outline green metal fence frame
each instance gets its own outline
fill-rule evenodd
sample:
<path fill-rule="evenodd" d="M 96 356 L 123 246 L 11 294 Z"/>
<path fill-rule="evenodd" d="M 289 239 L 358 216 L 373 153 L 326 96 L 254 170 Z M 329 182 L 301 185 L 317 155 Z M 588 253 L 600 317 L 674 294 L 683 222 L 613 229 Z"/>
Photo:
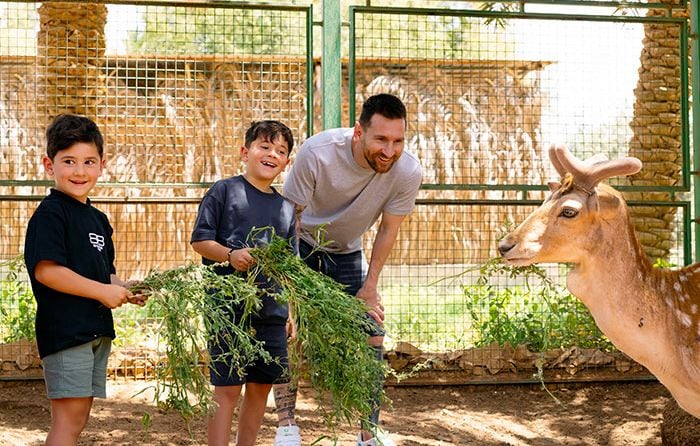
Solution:
<path fill-rule="evenodd" d="M 454 10 L 419 8 L 392 8 L 365 6 L 350 6 L 349 73 L 349 97 L 354 99 L 356 92 L 355 72 L 357 56 L 354 43 L 355 37 L 356 16 L 360 13 L 367 13 L 454 16 L 459 17 L 478 17 L 486 19 L 513 19 L 589 21 L 633 23 L 678 23 L 680 28 L 679 47 L 681 66 L 680 72 L 681 96 L 681 151 L 682 155 L 681 182 L 678 186 L 618 186 L 619 191 L 640 192 L 646 191 L 667 192 L 673 198 L 676 194 L 694 191 L 695 195 L 692 208 L 695 216 L 700 213 L 700 181 L 697 169 L 691 171 L 690 128 L 690 117 L 688 65 L 689 54 L 688 46 L 682 43 L 692 38 L 691 61 L 694 91 L 700 91 L 700 49 L 698 43 L 698 9 L 697 2 L 691 2 L 691 32 L 689 36 L 686 19 L 670 17 L 642 17 L 537 13 L 515 12 L 501 12 L 477 10 Z M 533 205 L 541 202 L 528 199 L 528 192 L 548 190 L 546 185 L 523 185 L 447 184 L 422 184 L 421 189 L 428 190 L 519 191 L 523 199 L 510 203 L 506 200 L 470 200 L 462 201 L 418 200 L 418 204 L 460 204 L 468 205 L 491 204 Z M 686 265 L 697 261 L 700 250 L 700 219 L 691 217 L 691 203 L 685 199 L 680 201 L 628 202 L 632 206 L 641 205 L 678 207 L 682 209 L 683 235 L 683 258 Z M 700 104 L 696 101 L 692 104 L 693 122 L 693 147 L 700 147 Z M 580 6 L 582 2 L 552 0 L 518 2 L 521 6 L 527 3 L 570 5 L 574 4 Z M 643 8 L 663 7 L 669 9 L 677 9 L 685 7 L 685 0 L 681 0 L 683 5 L 673 6 L 662 4 L 645 4 Z M 355 122 L 356 104 L 351 100 L 349 105 L 350 125 Z M 592 6 L 623 6 L 622 2 L 590 2 Z M 700 166 L 700 151 L 694 150 L 694 166 Z M 693 186 L 691 190 L 691 173 L 693 177 Z M 623 5 L 630 8 L 630 2 Z M 695 223 L 695 227 L 691 228 L 691 223 Z M 693 246 L 693 234 L 695 241 Z"/>
<path fill-rule="evenodd" d="M 306 72 L 307 104 L 306 123 L 309 135 L 314 133 L 314 91 L 313 72 L 314 68 L 313 53 L 313 5 L 299 6 L 264 4 L 256 4 L 239 2 L 213 1 L 184 1 L 172 0 L 166 1 L 154 0 L 93 0 L 88 1 L 82 0 L 61 0 L 60 3 L 90 3 L 110 5 L 158 6 L 177 7 L 196 7 L 216 9 L 249 9 L 283 11 L 297 11 L 306 13 Z M 115 188 L 143 187 L 182 188 L 195 188 L 200 189 L 209 187 L 212 183 L 206 182 L 174 183 L 154 182 L 145 183 L 141 182 L 106 182 L 100 181 L 97 186 L 107 186 Z M 28 180 L 0 179 L 0 186 L 39 186 L 50 187 L 54 182 L 47 180 Z M 43 2 L 20 0 L 3 0 L 8 3 L 58 3 L 54 0 Z M 121 199 L 123 202 L 136 203 L 144 202 L 143 198 Z M 1 199 L 12 199 L 12 197 L 2 196 Z M 20 199 L 29 196 L 16 196 Z"/>

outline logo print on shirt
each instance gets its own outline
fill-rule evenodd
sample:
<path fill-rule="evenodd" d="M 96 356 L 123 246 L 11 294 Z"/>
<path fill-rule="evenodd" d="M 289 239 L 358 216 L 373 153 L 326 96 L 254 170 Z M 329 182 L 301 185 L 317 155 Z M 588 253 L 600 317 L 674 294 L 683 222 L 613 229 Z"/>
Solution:
<path fill-rule="evenodd" d="M 89 233 L 89 239 L 92 246 L 96 248 L 99 252 L 102 252 L 103 248 L 104 248 L 105 242 L 104 236 L 97 234 L 93 233 Z"/>

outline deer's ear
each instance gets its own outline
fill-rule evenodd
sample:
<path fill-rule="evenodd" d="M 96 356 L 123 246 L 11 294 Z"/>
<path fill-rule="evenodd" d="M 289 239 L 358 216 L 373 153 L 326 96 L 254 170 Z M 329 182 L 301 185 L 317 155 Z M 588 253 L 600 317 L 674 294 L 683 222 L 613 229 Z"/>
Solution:
<path fill-rule="evenodd" d="M 598 198 L 599 214 L 605 220 L 616 217 L 620 214 L 620 208 L 623 204 L 622 200 L 618 196 L 605 192 L 601 192 L 599 189 L 599 193 L 595 194 Z"/>
<path fill-rule="evenodd" d="M 561 187 L 561 183 L 556 181 L 550 181 L 547 183 L 549 188 L 550 192 L 553 192 L 557 190 Z"/>

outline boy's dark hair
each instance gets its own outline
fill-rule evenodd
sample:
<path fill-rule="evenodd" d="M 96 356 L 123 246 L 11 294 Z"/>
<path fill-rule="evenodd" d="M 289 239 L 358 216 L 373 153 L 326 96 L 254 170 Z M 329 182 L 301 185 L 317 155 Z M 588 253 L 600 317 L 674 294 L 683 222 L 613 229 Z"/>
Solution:
<path fill-rule="evenodd" d="M 55 117 L 49 126 L 46 131 L 46 137 L 47 145 L 46 154 L 52 161 L 58 152 L 66 149 L 77 143 L 94 143 L 97 148 L 100 158 L 103 158 L 103 150 L 104 142 L 103 137 L 96 123 L 89 118 L 82 116 L 71 114 L 62 114 Z"/>
<path fill-rule="evenodd" d="M 281 136 L 286 141 L 288 149 L 288 155 L 290 155 L 292 151 L 294 143 L 292 132 L 286 125 L 278 121 L 272 120 L 263 120 L 261 121 L 255 121 L 251 123 L 245 134 L 245 147 L 249 148 L 253 141 L 261 137 L 265 140 L 271 142 Z"/>
<path fill-rule="evenodd" d="M 403 119 L 405 122 L 407 114 L 405 106 L 399 98 L 390 94 L 378 94 L 369 97 L 363 104 L 361 114 L 359 118 L 359 122 L 364 129 L 369 125 L 373 115 L 378 114 L 388 119 Z"/>

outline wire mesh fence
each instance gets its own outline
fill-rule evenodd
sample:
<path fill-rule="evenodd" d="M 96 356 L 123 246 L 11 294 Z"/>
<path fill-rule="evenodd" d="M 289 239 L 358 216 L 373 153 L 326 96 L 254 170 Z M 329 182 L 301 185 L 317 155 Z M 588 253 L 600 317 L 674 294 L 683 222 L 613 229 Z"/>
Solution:
<path fill-rule="evenodd" d="M 567 268 L 547 267 L 548 276 L 560 287 L 555 290 L 544 289 L 538 279 L 485 267 L 496 254 L 497 241 L 534 208 L 525 202 L 542 200 L 544 185 L 556 175 L 546 156 L 549 143 L 565 142 L 580 159 L 603 153 L 610 159 L 631 155 L 644 161 L 644 171 L 630 179 L 614 178 L 609 182 L 625 190 L 632 207 L 632 221 L 650 258 L 679 266 L 689 261 L 689 217 L 687 195 L 689 179 L 687 84 L 687 24 L 682 10 L 674 17 L 652 10 L 630 15 L 587 16 L 520 11 L 516 13 L 368 7 L 360 6 L 351 9 L 352 45 L 350 52 L 350 98 L 356 98 L 348 113 L 350 121 L 364 98 L 379 91 L 394 93 L 406 102 L 409 116 L 407 149 L 420 156 L 424 174 L 420 204 L 404 224 L 384 277 L 390 331 L 398 345 L 395 360 L 400 366 L 407 357 L 431 357 L 427 352 L 443 351 L 437 368 L 458 369 L 484 379 L 508 369 L 516 375 L 523 369 L 532 371 L 533 363 L 519 362 L 517 349 L 526 346 L 529 351 L 552 352 L 552 362 L 544 361 L 545 368 L 561 360 L 562 347 L 576 346 L 589 352 L 576 359 L 599 370 L 628 369 L 615 360 L 597 364 L 593 352 L 611 350 L 609 342 L 597 330 L 587 310 L 563 289 Z M 551 378 L 564 369 L 577 374 L 580 367 L 564 368 L 549 374 Z M 571 366 L 571 357 L 560 363 Z M 365 246 L 371 249 L 371 236 Z"/>
<path fill-rule="evenodd" d="M 645 162 L 644 171 L 630 180 L 612 179 L 632 203 L 634 225 L 651 258 L 678 265 L 689 262 L 688 38 L 684 4 L 672 13 L 647 6 L 631 17 L 615 11 L 590 15 L 560 11 L 526 12 L 351 7 L 349 59 L 344 63 L 343 116 L 349 124 L 366 96 L 384 91 L 400 96 L 408 107 L 407 149 L 420 157 L 425 179 L 415 211 L 408 216 L 382 275 L 381 291 L 386 309 L 391 364 L 397 368 L 429 360 L 428 369 L 459 373 L 464 381 L 532 379 L 538 363 L 551 366 L 551 376 L 581 376 L 572 364 L 620 372 L 644 373 L 612 349 L 595 327 L 586 309 L 561 287 L 567 268 L 548 264 L 544 270 L 558 288 L 551 292 L 538 276 L 511 276 L 489 261 L 496 256 L 497 240 L 538 205 L 554 172 L 546 158 L 546 145 L 553 141 L 565 141 L 580 158 L 602 152 L 611 158 L 631 154 Z M 140 278 L 153 269 L 165 270 L 198 259 L 188 242 L 198 202 L 212 181 L 240 172 L 239 150 L 246 125 L 257 119 L 279 119 L 290 126 L 298 143 L 313 132 L 320 115 L 313 108 L 323 88 L 310 60 L 311 11 L 309 7 L 257 5 L 112 4 L 0 2 L 0 259 L 11 259 L 23 251 L 25 224 L 50 185 L 41 168 L 46 123 L 59 112 L 76 112 L 95 118 L 106 137 L 107 169 L 92 196 L 96 206 L 107 213 L 115 230 L 118 273 L 124 278 Z M 27 293 L 16 289 L 9 266 L 2 270 L 0 337 L 3 378 L 38 365 L 31 344 L 19 341 L 26 330 Z M 112 367 L 124 376 L 147 377 L 158 360 L 155 335 L 146 333 L 153 320 L 137 307 L 115 310 L 118 338 Z M 365 237 L 365 251 L 370 255 L 374 229 Z"/>

